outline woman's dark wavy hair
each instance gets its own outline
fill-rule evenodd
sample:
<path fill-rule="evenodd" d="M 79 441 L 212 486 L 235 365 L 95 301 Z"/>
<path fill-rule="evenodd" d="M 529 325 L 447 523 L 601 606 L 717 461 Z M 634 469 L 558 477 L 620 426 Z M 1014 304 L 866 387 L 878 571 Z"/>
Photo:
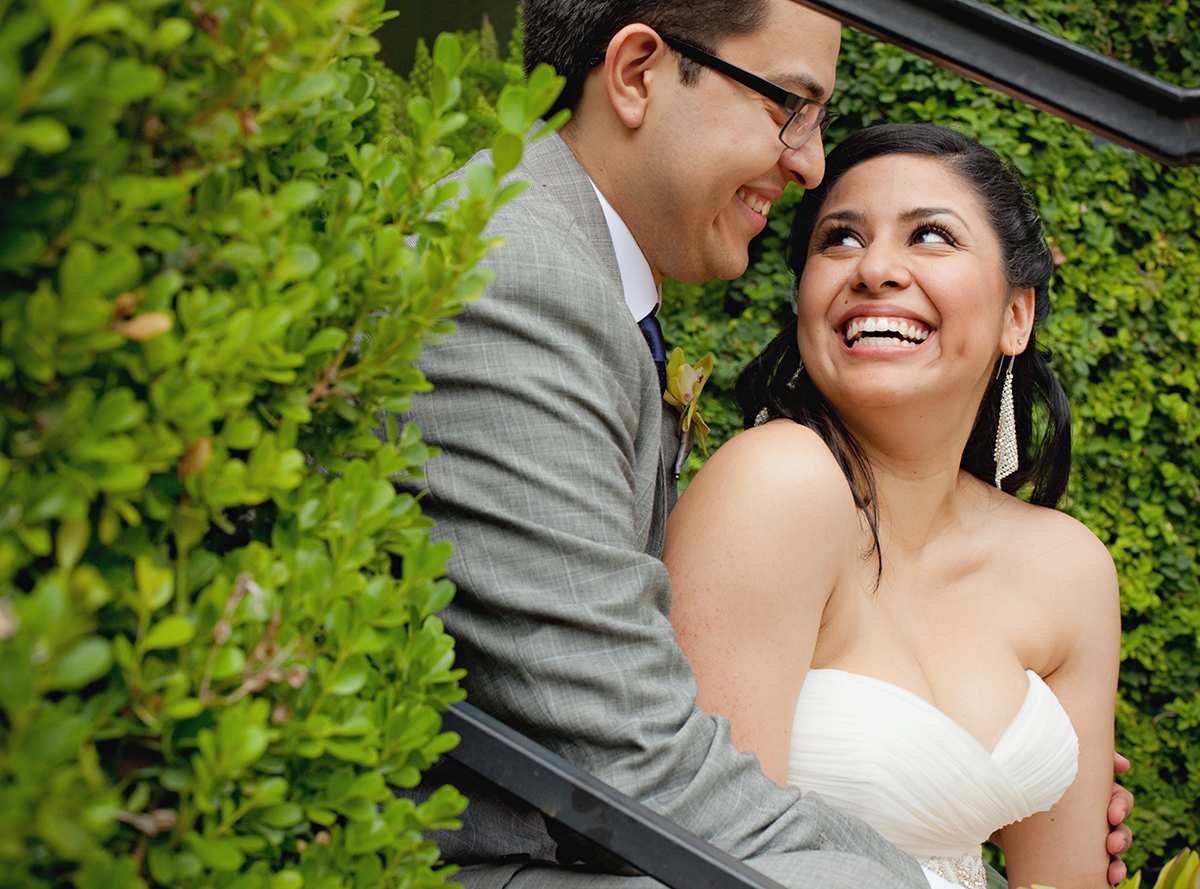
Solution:
<path fill-rule="evenodd" d="M 975 191 L 1001 245 L 1004 273 L 1011 286 L 1035 289 L 1035 322 L 1026 350 L 1016 357 L 1013 369 L 1013 393 L 1020 468 L 1001 483 L 1009 494 L 1031 484 L 1030 502 L 1054 508 L 1065 490 L 1070 472 L 1071 421 L 1066 393 L 1049 366 L 1049 353 L 1037 347 L 1036 324 L 1047 316 L 1053 259 L 1044 239 L 1037 207 L 1016 176 L 993 151 L 953 130 L 929 124 L 894 124 L 871 127 L 851 135 L 829 154 L 822 184 L 804 194 L 794 218 L 789 248 L 789 264 L 798 282 L 805 266 L 815 221 L 829 191 L 847 171 L 868 160 L 894 154 L 934 158 Z M 764 407 L 771 418 L 787 418 L 810 427 L 822 437 L 838 461 L 871 528 L 876 556 L 880 559 L 875 484 L 864 452 L 806 373 L 789 385 L 800 363 L 796 321 L 792 322 L 747 366 L 737 381 L 736 394 L 745 424 L 750 427 Z M 995 478 L 994 449 L 1006 356 L 1001 356 L 991 384 L 984 396 L 961 461 L 962 468 L 991 485 Z M 1042 405 L 1047 419 L 1035 441 L 1034 406 Z"/>

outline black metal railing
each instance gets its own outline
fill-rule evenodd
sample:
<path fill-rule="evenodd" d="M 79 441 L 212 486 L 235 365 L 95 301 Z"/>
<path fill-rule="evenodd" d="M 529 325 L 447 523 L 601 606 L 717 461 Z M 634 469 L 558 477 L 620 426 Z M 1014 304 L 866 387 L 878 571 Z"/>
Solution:
<path fill-rule="evenodd" d="M 673 889 L 784 889 L 778 883 L 609 786 L 471 705 L 459 702 L 444 715 L 443 729 L 460 734 L 460 745 L 444 755 L 523 800 L 564 829 Z"/>
<path fill-rule="evenodd" d="M 972 0 L 795 0 L 850 25 L 1088 129 L 1107 140 L 1123 145 L 1168 165 L 1200 164 L 1200 87 L 1177 87 Z"/>

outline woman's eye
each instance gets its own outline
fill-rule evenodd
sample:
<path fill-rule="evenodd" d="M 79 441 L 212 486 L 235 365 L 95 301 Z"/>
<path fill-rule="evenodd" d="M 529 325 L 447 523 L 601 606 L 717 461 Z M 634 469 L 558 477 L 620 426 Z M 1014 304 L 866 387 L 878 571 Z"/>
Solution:
<path fill-rule="evenodd" d="M 913 239 L 915 243 L 928 244 L 944 244 L 953 245 L 956 241 L 943 229 L 935 227 L 924 227 L 916 232 Z"/>
<path fill-rule="evenodd" d="M 834 247 L 863 247 L 864 243 L 860 237 L 849 229 L 841 228 L 831 230 L 825 234 L 821 241 L 821 249 L 828 249 Z"/>

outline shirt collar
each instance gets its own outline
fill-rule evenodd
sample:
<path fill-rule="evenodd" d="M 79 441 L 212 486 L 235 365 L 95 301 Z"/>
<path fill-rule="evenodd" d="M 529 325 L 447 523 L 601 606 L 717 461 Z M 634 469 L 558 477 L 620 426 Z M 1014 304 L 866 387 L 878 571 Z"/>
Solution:
<path fill-rule="evenodd" d="M 593 182 L 592 186 L 603 210 L 618 263 L 626 303 L 634 319 L 638 321 L 650 314 L 656 313 L 661 303 L 661 285 L 655 284 L 650 266 L 631 231 Z"/>

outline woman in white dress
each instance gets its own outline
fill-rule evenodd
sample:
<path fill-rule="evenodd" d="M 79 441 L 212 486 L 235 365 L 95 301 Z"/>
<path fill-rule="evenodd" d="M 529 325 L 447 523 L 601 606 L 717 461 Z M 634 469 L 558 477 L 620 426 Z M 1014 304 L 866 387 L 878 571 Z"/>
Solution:
<path fill-rule="evenodd" d="M 798 322 L 771 344 L 738 381 L 742 408 L 757 424 L 722 447 L 692 481 L 670 518 L 664 559 L 673 579 L 672 622 L 698 678 L 700 707 L 728 718 L 736 745 L 758 755 L 765 773 L 853 811 L 941 875 L 964 886 L 983 886 L 979 844 L 998 830 L 1011 886 L 1107 887 L 1106 811 L 1110 798 L 1120 613 L 1114 564 L 1104 546 L 1083 525 L 1053 508 L 1064 491 L 1069 467 L 1070 409 L 1036 341 L 1035 324 L 1046 316 L 1052 263 L 1036 210 L 1016 178 L 991 151 L 949 129 L 896 124 L 858 132 L 831 153 L 824 182 L 803 197 L 793 232 L 791 262 L 798 279 Z"/>

